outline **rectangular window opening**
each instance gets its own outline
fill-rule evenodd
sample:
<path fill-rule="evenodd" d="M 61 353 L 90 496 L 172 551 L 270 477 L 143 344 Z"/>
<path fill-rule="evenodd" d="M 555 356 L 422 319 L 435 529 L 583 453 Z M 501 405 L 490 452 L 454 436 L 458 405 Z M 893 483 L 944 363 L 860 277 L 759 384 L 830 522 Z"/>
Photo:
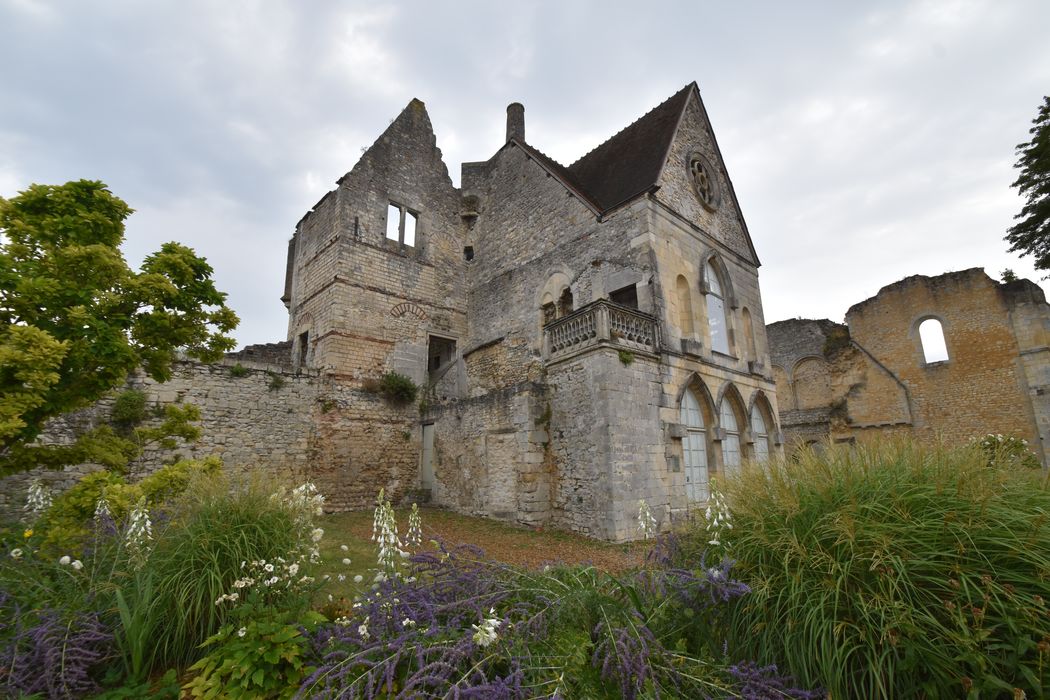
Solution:
<path fill-rule="evenodd" d="M 432 375 L 452 361 L 455 356 L 456 346 L 456 341 L 436 336 L 429 336 L 428 345 L 428 374 Z"/>
<path fill-rule="evenodd" d="M 609 299 L 613 302 L 622 306 L 638 309 L 638 303 L 637 290 L 635 285 L 631 285 L 614 291 L 609 294 Z"/>
<path fill-rule="evenodd" d="M 417 214 L 406 210 L 405 215 L 405 219 L 403 243 L 409 246 L 415 246 L 416 231 L 417 223 Z"/>
<path fill-rule="evenodd" d="M 401 208 L 391 203 L 388 207 L 386 229 L 386 238 L 391 240 L 400 241 L 401 212 Z"/>

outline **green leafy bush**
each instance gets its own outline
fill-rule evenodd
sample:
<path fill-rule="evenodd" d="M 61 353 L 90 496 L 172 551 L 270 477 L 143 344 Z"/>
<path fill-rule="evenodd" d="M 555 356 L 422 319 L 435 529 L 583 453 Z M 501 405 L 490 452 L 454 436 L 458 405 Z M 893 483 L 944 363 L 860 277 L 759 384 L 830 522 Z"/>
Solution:
<path fill-rule="evenodd" d="M 1050 683 L 1050 494 L 1047 481 L 1015 468 L 1011 461 L 992 460 L 980 449 L 925 448 L 905 442 L 855 446 L 830 446 L 821 454 L 803 449 L 796 461 L 748 471 L 730 490 L 734 525 L 732 555 L 738 559 L 739 574 L 753 589 L 729 613 L 733 651 L 765 662 L 780 661 L 805 684 L 825 687 L 832 697 L 888 698 L 1038 696 Z"/>
<path fill-rule="evenodd" d="M 301 630 L 302 622 L 306 622 L 306 629 L 313 629 L 324 617 L 312 612 L 306 620 L 287 620 L 287 615 L 248 621 L 242 626 L 227 625 L 205 641 L 204 648 L 210 648 L 209 653 L 189 668 L 198 675 L 184 687 L 196 698 L 228 698 L 232 700 L 263 698 L 291 698 L 297 693 L 300 684 L 311 669 L 305 665 L 304 658 L 308 643 Z"/>
<path fill-rule="evenodd" d="M 238 362 L 229 369 L 230 376 L 234 378 L 243 378 L 249 374 L 249 370 Z"/>
<path fill-rule="evenodd" d="M 196 475 L 216 474 L 222 466 L 218 457 L 210 456 L 202 460 L 183 460 L 164 467 L 136 483 L 128 484 L 122 475 L 108 470 L 101 470 L 85 475 L 72 487 L 54 498 L 51 506 L 34 526 L 40 537 L 40 546 L 46 552 L 58 556 L 80 552 L 93 530 L 92 521 L 98 502 L 104 495 L 111 514 L 117 522 L 121 522 L 140 498 L 145 497 L 148 506 L 153 507 L 179 495 Z"/>
<path fill-rule="evenodd" d="M 1042 466 L 1035 454 L 1030 450 L 1027 440 L 1013 436 L 990 433 L 982 437 L 971 439 L 971 445 L 980 449 L 985 455 L 989 465 L 1015 466 L 1027 469 L 1038 469 Z"/>
<path fill-rule="evenodd" d="M 416 399 L 418 388 L 411 378 L 396 372 L 387 372 L 380 377 L 379 386 L 379 392 L 390 401 L 399 404 L 406 404 L 412 402 Z"/>
<path fill-rule="evenodd" d="M 136 390 L 127 390 L 117 395 L 111 410 L 111 421 L 121 429 L 128 430 L 143 421 L 147 416 L 147 399 L 144 392 Z"/>

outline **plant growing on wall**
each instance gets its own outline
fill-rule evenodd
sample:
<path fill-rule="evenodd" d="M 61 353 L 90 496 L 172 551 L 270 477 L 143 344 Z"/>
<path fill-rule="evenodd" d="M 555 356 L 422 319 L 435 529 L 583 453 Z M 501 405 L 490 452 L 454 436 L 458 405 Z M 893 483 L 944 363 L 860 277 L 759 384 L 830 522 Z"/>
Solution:
<path fill-rule="evenodd" d="M 190 249 L 175 242 L 165 243 L 158 252 L 146 257 L 139 272 L 129 268 L 119 248 L 124 238 L 124 221 L 133 211 L 100 182 L 80 180 L 58 186 L 32 185 L 13 199 L 0 199 L 0 344 L 0 474 L 45 465 L 54 467 L 69 464 L 43 448 L 22 450 L 36 439 L 48 419 L 93 403 L 124 382 L 129 372 L 140 367 L 155 381 L 168 380 L 177 351 L 204 361 L 214 361 L 235 345 L 227 334 L 237 326 L 237 316 L 224 304 L 226 295 L 216 289 L 211 279 L 212 268 Z"/>
<path fill-rule="evenodd" d="M 414 401 L 418 392 L 418 387 L 411 378 L 393 371 L 383 374 L 379 382 L 379 393 L 390 401 L 397 404 L 406 404 Z"/>

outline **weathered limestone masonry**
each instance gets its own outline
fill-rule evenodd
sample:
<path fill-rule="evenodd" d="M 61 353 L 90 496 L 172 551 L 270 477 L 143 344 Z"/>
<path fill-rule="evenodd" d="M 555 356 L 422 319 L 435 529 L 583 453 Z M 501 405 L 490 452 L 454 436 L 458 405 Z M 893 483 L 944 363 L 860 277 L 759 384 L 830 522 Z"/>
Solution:
<path fill-rule="evenodd" d="M 850 441 L 872 434 L 903 433 L 924 440 L 943 440 L 955 444 L 989 432 L 1014 435 L 1027 439 L 1045 465 L 1050 424 L 1050 309 L 1040 288 L 1029 280 L 996 283 L 978 268 L 931 277 L 913 276 L 883 288 L 876 296 L 849 308 L 845 326 L 828 321 L 788 320 L 768 326 L 783 428 L 789 443 L 807 443 L 824 439 Z M 946 355 L 935 355 L 937 329 L 943 337 Z"/>
<path fill-rule="evenodd" d="M 290 312 L 286 342 L 243 349 L 218 368 L 185 365 L 170 385 L 149 388 L 162 401 L 182 399 L 202 406 L 206 437 L 196 452 L 221 451 L 229 463 L 266 466 L 313 479 L 335 509 L 368 507 L 381 486 L 396 500 L 420 496 L 454 509 L 529 525 L 563 527 L 610 540 L 636 539 L 638 502 L 644 498 L 663 525 L 707 502 L 712 478 L 739 469 L 743 458 L 763 459 L 780 449 L 775 388 L 769 360 L 757 273 L 759 262 L 695 82 L 690 84 L 570 166 L 558 164 L 526 141 L 523 106 L 508 106 L 506 142 L 488 161 L 462 164 L 461 189 L 452 185 L 423 103 L 414 99 L 358 161 L 297 225 L 289 246 L 283 301 Z M 388 371 L 407 375 L 424 388 L 418 403 L 398 407 L 371 392 Z M 232 378 L 228 364 L 276 361 L 284 366 L 273 375 L 253 369 L 249 377 Z M 285 386 L 271 391 L 276 375 Z"/>
<path fill-rule="evenodd" d="M 487 161 L 463 164 L 460 190 L 451 185 L 423 104 L 414 99 L 351 171 L 299 224 L 290 245 L 286 292 L 293 363 L 319 369 L 327 381 L 351 388 L 369 385 L 389 370 L 408 375 L 426 388 L 419 405 L 402 408 L 397 422 L 374 419 L 351 403 L 331 417 L 326 439 L 340 444 L 324 463 L 348 461 L 344 478 L 367 487 L 356 505 L 366 506 L 380 483 L 360 475 L 362 440 L 386 440 L 395 498 L 417 489 L 435 502 L 459 510 L 532 525 L 554 525 L 613 540 L 636 538 L 638 499 L 645 499 L 665 523 L 707 499 L 710 476 L 738 467 L 742 457 L 767 455 L 779 446 L 774 388 L 767 355 L 754 250 L 695 84 L 690 85 L 569 167 L 558 164 L 526 142 L 523 106 L 509 106 L 506 144 Z M 402 442 L 388 437 L 410 422 L 413 430 Z M 350 411 L 361 431 L 345 432 Z"/>
<path fill-rule="evenodd" d="M 256 473 L 290 485 L 311 479 L 320 485 L 332 510 L 348 509 L 375 498 L 375 490 L 383 486 L 402 493 L 415 483 L 404 484 L 404 473 L 416 474 L 417 457 L 404 455 L 404 444 L 418 428 L 418 419 L 409 420 L 374 394 L 329 380 L 316 371 L 244 359 L 266 353 L 240 353 L 211 365 L 188 361 L 176 362 L 171 380 L 161 385 L 142 375 L 131 376 L 126 388 L 144 391 L 150 406 L 189 402 L 201 409 L 202 438 L 196 443 L 183 445 L 174 451 L 151 449 L 129 465 L 129 478 L 136 479 L 175 459 L 218 455 L 230 472 Z M 30 480 L 40 478 L 56 491 L 62 491 L 99 466 L 87 464 L 56 471 L 37 470 L 0 479 L 0 518 L 18 518 Z M 73 436 L 109 420 L 113 400 L 109 397 L 84 410 L 70 414 L 50 423 L 42 441 L 60 443 L 72 441 Z M 381 432 L 376 430 L 377 421 L 385 424 Z"/>

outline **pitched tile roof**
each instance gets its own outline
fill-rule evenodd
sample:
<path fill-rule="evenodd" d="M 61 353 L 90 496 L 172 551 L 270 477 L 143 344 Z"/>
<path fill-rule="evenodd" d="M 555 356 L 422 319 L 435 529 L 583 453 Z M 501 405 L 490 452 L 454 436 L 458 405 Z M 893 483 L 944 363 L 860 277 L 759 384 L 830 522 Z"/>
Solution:
<path fill-rule="evenodd" d="M 568 167 L 564 166 L 529 144 L 514 137 L 514 142 L 590 206 L 596 212 L 605 212 L 649 190 L 657 181 L 667 152 L 694 83 L 691 83 Z"/>
<path fill-rule="evenodd" d="M 667 152 L 694 83 L 690 83 L 659 105 L 565 169 L 574 182 L 604 211 L 623 203 L 643 193 L 656 184 Z"/>

